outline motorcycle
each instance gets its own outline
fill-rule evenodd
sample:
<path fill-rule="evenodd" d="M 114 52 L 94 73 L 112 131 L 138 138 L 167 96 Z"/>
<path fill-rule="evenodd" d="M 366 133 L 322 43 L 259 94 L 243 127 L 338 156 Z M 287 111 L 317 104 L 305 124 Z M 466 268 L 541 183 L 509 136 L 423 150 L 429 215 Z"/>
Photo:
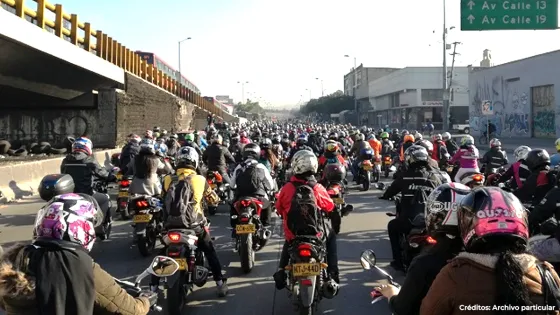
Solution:
<path fill-rule="evenodd" d="M 377 155 L 374 159 L 372 174 L 372 182 L 376 182 L 375 183 L 379 182 L 381 174 L 381 158 L 378 156 Z"/>
<path fill-rule="evenodd" d="M 128 208 L 133 215 L 133 225 L 136 243 L 141 255 L 146 257 L 151 255 L 154 251 L 158 238 L 160 238 L 163 228 L 163 218 L 162 207 L 163 205 L 160 199 L 153 197 L 142 195 L 138 196 L 133 196 L 129 203 Z"/>
<path fill-rule="evenodd" d="M 149 267 L 140 274 L 137 277 L 134 283 L 114 278 L 115 282 L 128 292 L 127 293 L 135 297 L 137 297 L 144 292 L 140 286 L 142 280 L 149 276 L 155 276 L 159 278 L 163 278 L 166 283 L 167 278 L 175 274 L 179 268 L 179 265 L 171 258 L 164 256 L 156 256 Z M 160 312 L 163 310 L 161 306 L 157 305 L 158 297 L 155 293 L 148 298 L 150 302 L 150 310 Z"/>
<path fill-rule="evenodd" d="M 485 177 L 482 173 L 474 172 L 468 172 L 461 176 L 460 181 L 465 185 L 473 189 L 477 187 L 481 187 L 484 186 L 485 181 Z"/>
<path fill-rule="evenodd" d="M 364 270 L 369 270 L 374 269 L 384 276 L 385 276 L 389 283 L 390 284 L 395 286 L 400 289 L 400 285 L 394 281 L 393 277 L 384 270 L 377 266 L 376 265 L 376 256 L 373 250 L 369 249 L 362 252 L 360 258 L 360 262 Z M 383 295 L 378 290 L 373 290 L 370 294 L 372 300 L 371 304 L 377 303 L 379 301 L 383 299 Z"/>
<path fill-rule="evenodd" d="M 203 251 L 198 248 L 198 235 L 204 229 L 208 229 L 202 224 L 194 224 L 191 229 L 171 229 L 164 234 L 162 238 L 162 242 L 166 247 L 166 255 L 174 259 L 179 265 L 179 272 L 174 275 L 172 279 L 168 279 L 167 287 L 167 304 L 169 314 L 181 314 L 186 304 L 186 298 L 189 293 L 193 291 L 194 286 L 203 287 L 206 283 L 211 274 Z"/>
<path fill-rule="evenodd" d="M 369 190 L 371 181 L 373 166 L 370 160 L 364 160 L 358 164 L 359 169 L 358 172 L 358 178 L 357 182 L 362 185 L 364 191 L 368 191 Z"/>
<path fill-rule="evenodd" d="M 207 181 L 209 185 L 212 189 L 216 191 L 216 192 L 220 198 L 221 202 L 224 203 L 230 200 L 229 195 L 230 197 L 230 189 L 229 184 L 223 183 L 223 179 L 221 174 L 217 171 L 207 171 Z M 218 205 L 208 205 L 208 211 L 210 215 L 215 215 L 217 212 Z"/>
<path fill-rule="evenodd" d="M 105 194 L 108 199 L 108 208 L 107 213 L 104 213 L 104 219 L 102 224 L 95 228 L 95 232 L 96 230 L 96 235 L 100 240 L 104 240 L 109 239 L 112 229 L 112 225 L 113 219 L 111 214 L 112 202 L 110 196 L 108 195 L 109 183 L 106 181 L 98 180 L 94 180 L 93 187 L 94 191 L 100 193 Z"/>
<path fill-rule="evenodd" d="M 129 208 L 128 210 L 129 200 L 129 187 L 132 180 L 134 176 L 128 175 L 122 175 L 118 176 L 117 175 L 118 185 L 117 208 L 116 212 L 120 214 L 122 220 L 128 220 L 130 217 Z"/>
<path fill-rule="evenodd" d="M 385 155 L 383 158 L 382 166 L 382 170 L 385 178 L 388 178 L 391 170 L 392 163 L 393 163 L 392 159 L 390 155 Z"/>
<path fill-rule="evenodd" d="M 236 242 L 235 249 L 239 254 L 241 262 L 241 267 L 244 273 L 249 273 L 255 265 L 255 252 L 263 248 L 273 232 L 264 227 L 261 222 L 260 215 L 262 210 L 263 204 L 260 200 L 250 197 L 244 197 L 237 201 L 234 206 L 238 214 L 230 216 L 232 220 L 237 220 L 235 227 L 235 236 Z"/>
<path fill-rule="evenodd" d="M 401 255 L 405 273 L 412 261 L 423 249 L 436 243 L 436 240 L 427 234 L 426 230 L 424 213 L 419 213 L 410 221 L 413 227 L 407 235 L 400 235 L 399 240 Z M 386 215 L 390 217 L 398 217 L 398 213 L 386 212 Z M 400 198 L 395 198 L 396 208 L 399 209 L 401 201 Z"/>
<path fill-rule="evenodd" d="M 330 216 L 331 221 L 333 229 L 337 235 L 339 234 L 341 226 L 342 217 L 346 216 L 349 212 L 353 211 L 353 206 L 345 204 L 344 196 L 345 192 L 344 190 L 344 186 L 339 183 L 333 183 L 329 182 L 327 186 L 327 192 L 335 205 L 335 210 L 336 214 Z"/>
<path fill-rule="evenodd" d="M 299 314 L 311 315 L 317 313 L 318 304 L 323 297 L 332 298 L 337 292 L 331 293 L 331 296 L 324 295 L 329 291 L 323 286 L 328 283 L 327 266 L 325 262 L 326 256 L 326 249 L 323 241 L 316 237 L 310 236 L 297 236 L 290 245 L 289 250 L 290 261 L 286 269 L 288 272 L 288 289 L 290 297 Z"/>

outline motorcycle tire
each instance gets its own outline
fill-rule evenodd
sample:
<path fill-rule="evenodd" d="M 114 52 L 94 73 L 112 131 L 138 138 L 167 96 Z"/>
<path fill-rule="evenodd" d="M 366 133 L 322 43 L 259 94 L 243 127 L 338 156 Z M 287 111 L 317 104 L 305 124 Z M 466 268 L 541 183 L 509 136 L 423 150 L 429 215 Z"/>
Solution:
<path fill-rule="evenodd" d="M 1 155 L 5 155 L 8 154 L 9 149 L 10 151 L 11 146 L 10 142 L 6 140 L 0 140 L 0 153 Z"/>
<path fill-rule="evenodd" d="M 255 261 L 255 253 L 253 249 L 253 234 L 246 234 L 239 236 L 239 253 L 242 271 L 247 274 L 253 269 Z"/>
<path fill-rule="evenodd" d="M 217 208 L 219 207 L 215 206 L 208 206 L 208 211 L 209 215 L 214 216 L 217 212 Z"/>
<path fill-rule="evenodd" d="M 168 314 L 182 314 L 185 308 L 186 304 L 186 298 L 188 291 L 184 289 L 185 284 L 186 272 L 182 271 L 178 273 L 178 278 L 167 290 L 167 308 Z"/>
<path fill-rule="evenodd" d="M 155 247 L 156 241 L 155 237 L 153 237 L 149 236 L 150 232 L 146 231 L 146 236 L 138 236 L 137 243 L 138 248 L 141 255 L 145 257 L 151 256 L 154 251 Z"/>
<path fill-rule="evenodd" d="M 370 189 L 371 177 L 371 173 L 369 172 L 368 171 L 365 175 L 365 177 L 362 183 L 363 191 L 368 191 Z"/>
<path fill-rule="evenodd" d="M 128 210 L 128 207 L 124 207 L 126 208 L 120 209 L 120 216 L 123 221 L 129 220 L 131 218 Z"/>

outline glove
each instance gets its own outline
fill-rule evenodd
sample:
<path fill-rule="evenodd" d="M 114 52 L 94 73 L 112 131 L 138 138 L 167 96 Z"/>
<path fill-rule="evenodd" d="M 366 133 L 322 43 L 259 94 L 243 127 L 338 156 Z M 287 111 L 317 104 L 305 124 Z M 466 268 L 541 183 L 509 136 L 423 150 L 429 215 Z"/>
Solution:
<path fill-rule="evenodd" d="M 146 291 L 142 291 L 139 296 L 139 297 L 143 297 L 147 298 L 150 304 L 150 306 L 152 306 L 156 304 L 158 299 L 158 294 L 154 292 L 147 290 Z"/>

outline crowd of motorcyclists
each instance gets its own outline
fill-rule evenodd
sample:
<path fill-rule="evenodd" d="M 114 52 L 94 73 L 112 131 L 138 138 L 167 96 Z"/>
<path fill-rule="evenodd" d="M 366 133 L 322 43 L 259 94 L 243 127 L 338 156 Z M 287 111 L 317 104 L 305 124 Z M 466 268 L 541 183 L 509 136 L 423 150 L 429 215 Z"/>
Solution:
<path fill-rule="evenodd" d="M 482 158 L 472 136 L 464 135 L 457 144 L 447 131 L 425 140 L 421 132 L 384 128 L 379 130 L 327 123 L 254 122 L 244 125 L 223 123 L 209 124 L 207 128 L 178 135 L 156 127 L 140 135 L 130 134 L 114 169 L 109 170 L 99 165 L 92 155 L 93 144 L 87 134 L 75 140 L 71 152 L 62 162 L 61 173 L 70 175 L 75 183 L 70 191 L 63 191 L 45 205 L 35 221 L 36 240 L 31 245 L 14 247 L 2 255 L 0 269 L 0 305 L 10 314 L 36 314 L 38 309 L 50 309 L 49 314 L 147 314 L 151 300 L 157 297 L 157 277 L 152 279 L 150 289 L 138 297 L 131 297 L 105 272 L 88 255 L 96 239 L 95 227 L 111 215 L 108 196 L 92 189 L 93 180 L 115 181 L 118 173 L 133 176 L 129 189 L 129 194 L 155 196 L 164 203 L 164 229 L 197 227 L 198 246 L 204 252 L 214 279 L 219 297 L 227 296 L 227 282 L 207 228 L 207 206 L 225 202 L 230 208 L 232 238 L 236 237 L 237 202 L 251 196 L 263 206 L 259 216 L 265 230 L 270 229 L 272 213 L 276 212 L 281 217 L 285 240 L 278 268 L 273 277 L 278 291 L 287 287 L 290 246 L 301 231 L 309 231 L 303 222 L 318 226 L 312 231 L 325 246 L 327 270 L 326 286 L 331 298 L 338 294 L 340 280 L 338 266 L 336 235 L 340 229 L 340 215 L 326 189 L 333 180 L 347 188 L 346 171 L 350 170 L 356 183 L 363 182 L 362 174 L 393 172 L 393 182 L 387 187 L 380 183 L 376 186 L 384 192 L 379 199 L 396 200 L 396 216 L 387 226 L 393 257 L 390 267 L 407 272 L 402 288 L 386 285 L 376 288 L 388 299 L 394 314 L 459 314 L 458 305 L 549 305 L 558 303 L 560 280 L 552 265 L 560 262 L 560 232 L 556 220 L 560 218 L 560 181 L 553 164 L 560 160 L 560 139 L 556 141 L 558 153 L 551 158 L 546 150 L 520 146 L 514 152 L 515 163 L 510 164 L 499 139 L 492 139 Z M 411 261 L 404 257 L 401 239 L 414 229 L 418 220 L 422 221 L 425 233 L 434 239 L 433 244 Z M 221 195 L 208 182 L 208 176 L 217 176 L 225 193 Z M 319 214 L 319 220 L 311 221 L 298 215 L 311 209 Z M 47 275 L 65 278 L 73 286 L 57 285 Z M 529 237 L 538 234 L 550 235 L 538 243 L 530 244 Z M 21 303 L 34 298 L 34 304 Z M 259 246 L 265 246 L 267 236 Z"/>

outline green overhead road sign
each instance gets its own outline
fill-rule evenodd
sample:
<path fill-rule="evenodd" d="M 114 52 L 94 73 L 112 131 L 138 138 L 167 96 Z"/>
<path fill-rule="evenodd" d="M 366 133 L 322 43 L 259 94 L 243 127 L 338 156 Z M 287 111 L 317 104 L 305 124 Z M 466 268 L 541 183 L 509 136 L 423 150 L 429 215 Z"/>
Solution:
<path fill-rule="evenodd" d="M 461 30 L 467 31 L 482 30 L 545 30 L 558 28 L 558 0 L 461 0 Z"/>

